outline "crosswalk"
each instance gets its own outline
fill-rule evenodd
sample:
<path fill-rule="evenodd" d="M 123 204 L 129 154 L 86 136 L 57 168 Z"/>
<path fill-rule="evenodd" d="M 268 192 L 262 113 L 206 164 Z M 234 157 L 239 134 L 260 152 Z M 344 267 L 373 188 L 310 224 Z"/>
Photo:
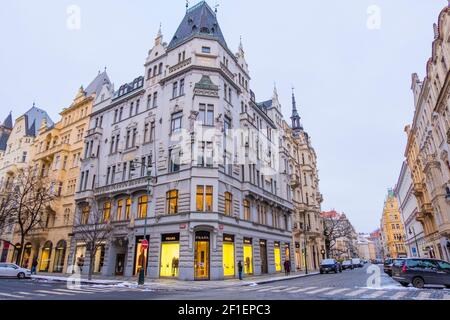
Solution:
<path fill-rule="evenodd" d="M 450 291 L 446 290 L 431 290 L 429 289 L 419 290 L 412 288 L 405 289 L 401 288 L 397 289 L 385 288 L 374 289 L 370 288 L 359 288 L 323 287 L 300 287 L 276 285 L 267 285 L 262 285 L 250 286 L 242 288 L 231 287 L 223 289 L 226 291 L 235 291 L 242 292 L 244 295 L 248 293 L 277 294 L 284 294 L 286 299 L 294 298 L 298 296 L 306 299 L 317 296 L 326 299 L 334 298 L 337 299 L 370 299 L 393 300 L 400 300 L 404 299 L 411 300 L 450 300 Z"/>
<path fill-rule="evenodd" d="M 0 300 L 34 299 L 44 298 L 50 298 L 63 299 L 73 297 L 77 298 L 85 296 L 89 297 L 93 295 L 105 293 L 113 293 L 143 291 L 147 291 L 140 288 L 114 287 L 115 286 L 103 287 L 96 287 L 82 286 L 77 288 L 49 288 L 43 289 L 41 288 L 28 291 L 18 291 L 4 292 L 0 291 Z"/>

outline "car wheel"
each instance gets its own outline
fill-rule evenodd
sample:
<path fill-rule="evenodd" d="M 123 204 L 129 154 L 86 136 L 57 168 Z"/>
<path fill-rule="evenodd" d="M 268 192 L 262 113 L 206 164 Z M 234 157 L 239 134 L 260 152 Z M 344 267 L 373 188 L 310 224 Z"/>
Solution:
<path fill-rule="evenodd" d="M 405 282 L 400 282 L 400 284 L 404 287 L 408 287 L 409 285 L 409 283 Z"/>
<path fill-rule="evenodd" d="M 448 285 L 444 286 L 448 289 L 450 289 L 450 285 Z"/>
<path fill-rule="evenodd" d="M 419 288 L 419 289 L 423 288 L 425 284 L 423 279 L 419 277 L 417 277 L 413 279 L 412 283 L 415 288 Z"/>
<path fill-rule="evenodd" d="M 321 270 L 320 273 L 321 274 L 325 273 Z"/>
<path fill-rule="evenodd" d="M 17 278 L 21 279 L 25 279 L 25 274 L 23 272 L 19 272 L 21 273 L 18 273 Z"/>

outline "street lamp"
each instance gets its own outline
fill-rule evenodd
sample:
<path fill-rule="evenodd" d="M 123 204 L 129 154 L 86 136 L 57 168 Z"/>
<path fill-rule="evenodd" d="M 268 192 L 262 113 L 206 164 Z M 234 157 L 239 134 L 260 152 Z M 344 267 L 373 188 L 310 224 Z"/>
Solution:
<path fill-rule="evenodd" d="M 147 169 L 147 193 L 148 197 L 147 204 L 147 211 L 145 215 L 144 226 L 144 233 L 143 237 L 144 239 L 141 245 L 141 250 L 143 250 L 142 259 L 141 264 L 142 266 L 139 273 L 138 284 L 139 285 L 144 285 L 145 281 L 145 271 L 148 259 L 148 256 L 146 260 L 145 257 L 145 251 L 147 250 L 148 253 L 148 248 L 149 244 L 147 238 L 147 233 L 148 211 L 148 204 L 150 201 L 151 193 L 151 189 L 153 180 L 151 168 L 152 168 L 150 163 L 150 165 L 139 164 L 142 166 Z M 134 167 L 133 165 L 133 169 L 134 171 Z"/>
<path fill-rule="evenodd" d="M 413 226 L 412 225 L 409 229 L 409 235 L 414 234 L 414 238 L 416 246 L 418 256 L 420 259 L 420 252 L 418 244 L 416 235 L 415 230 Z"/>
<path fill-rule="evenodd" d="M 323 259 L 325 259 L 325 250 L 323 249 L 321 250 L 322 258 Z"/>

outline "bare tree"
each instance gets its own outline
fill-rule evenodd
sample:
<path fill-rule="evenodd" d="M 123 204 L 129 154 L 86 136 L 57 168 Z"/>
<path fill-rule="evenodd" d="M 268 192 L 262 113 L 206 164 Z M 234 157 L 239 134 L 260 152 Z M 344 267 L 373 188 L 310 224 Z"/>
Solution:
<path fill-rule="evenodd" d="M 96 253 L 109 238 L 112 230 L 110 223 L 110 217 L 105 215 L 106 213 L 99 209 L 97 201 L 93 199 L 86 205 L 89 210 L 83 211 L 83 210 L 75 217 L 74 233 L 77 240 L 83 240 L 86 244 L 86 250 L 89 260 L 88 279 L 91 280 L 94 272 Z"/>
<path fill-rule="evenodd" d="M 12 222 L 16 225 L 20 236 L 20 245 L 16 260 L 17 265 L 22 261 L 25 241 L 32 231 L 45 227 L 48 216 L 48 212 L 54 199 L 56 194 L 55 190 L 55 185 L 49 181 L 46 177 L 38 176 L 36 170 L 31 167 L 27 167 L 18 171 L 6 193 L 4 205 L 6 211 L 10 217 Z"/>
<path fill-rule="evenodd" d="M 0 236 L 2 231 L 2 230 L 10 224 L 13 218 L 14 210 L 13 212 L 12 202 L 11 200 L 12 194 L 9 192 L 2 191 L 2 197 L 0 200 Z"/>
<path fill-rule="evenodd" d="M 348 253 L 347 250 L 350 249 L 352 254 L 354 253 L 353 242 L 355 231 L 353 227 L 346 217 L 338 216 L 334 217 L 324 217 L 324 230 L 325 242 L 328 256 L 334 256 L 336 257 Z M 341 249 L 336 246 L 338 239 L 345 239 L 348 245 L 346 249 Z"/>

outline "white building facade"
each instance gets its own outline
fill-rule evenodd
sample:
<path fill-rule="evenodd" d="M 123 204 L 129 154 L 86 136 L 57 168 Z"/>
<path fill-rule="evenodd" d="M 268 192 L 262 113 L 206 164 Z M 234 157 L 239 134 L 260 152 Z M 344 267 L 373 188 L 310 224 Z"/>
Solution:
<path fill-rule="evenodd" d="M 99 272 L 104 275 L 134 276 L 143 268 L 150 278 L 175 278 L 183 280 L 216 280 L 237 277 L 239 261 L 246 275 L 270 274 L 282 271 L 286 259 L 294 265 L 291 216 L 293 210 L 290 178 L 280 155 L 283 122 L 279 102 L 268 106 L 256 102 L 255 95 L 250 89 L 250 77 L 242 43 L 237 54 L 233 54 L 228 48 L 217 21 L 216 15 L 204 1 L 189 9 L 170 43 L 165 44 L 160 30 L 145 63 L 145 75 L 115 90 L 110 84 L 105 84 L 94 105 L 89 128 L 85 141 L 85 149 L 76 199 L 78 217 L 83 217 L 84 223 L 89 224 L 90 205 L 94 200 L 103 212 L 106 221 L 112 228 L 112 232 L 96 255 L 100 262 Z M 85 241 L 75 226 L 69 261 L 74 265 L 80 256 L 87 257 Z M 144 232 L 149 243 L 149 249 L 143 250 Z"/>

